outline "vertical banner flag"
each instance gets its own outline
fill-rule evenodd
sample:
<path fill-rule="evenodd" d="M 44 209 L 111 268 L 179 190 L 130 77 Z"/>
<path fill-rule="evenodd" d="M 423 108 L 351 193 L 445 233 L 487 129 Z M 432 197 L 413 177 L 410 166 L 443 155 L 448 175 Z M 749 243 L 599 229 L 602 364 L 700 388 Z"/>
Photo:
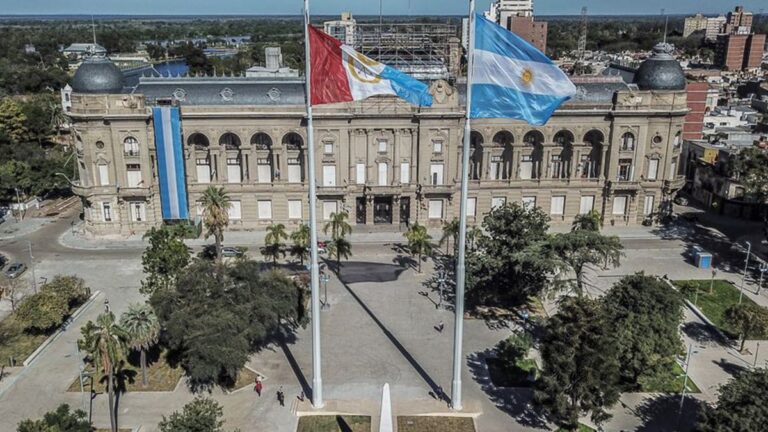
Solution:
<path fill-rule="evenodd" d="M 576 92 L 576 88 L 565 73 L 540 51 L 523 39 L 511 32 L 488 20 L 480 14 L 475 14 L 476 21 L 474 39 L 474 60 L 472 86 L 471 118 L 512 118 L 524 120 L 533 125 L 544 125 L 560 105 L 572 97 Z"/>
<path fill-rule="evenodd" d="M 180 118 L 180 112 L 178 107 L 153 107 L 153 118 L 158 168 L 162 216 L 164 220 L 188 220 L 188 206 Z"/>
<path fill-rule="evenodd" d="M 376 95 L 394 95 L 414 105 L 423 106 L 432 106 L 432 98 L 427 85 L 393 68 L 372 59 L 356 51 L 351 47 L 308 24 L 311 64 L 311 105 L 318 105 L 361 100 Z"/>

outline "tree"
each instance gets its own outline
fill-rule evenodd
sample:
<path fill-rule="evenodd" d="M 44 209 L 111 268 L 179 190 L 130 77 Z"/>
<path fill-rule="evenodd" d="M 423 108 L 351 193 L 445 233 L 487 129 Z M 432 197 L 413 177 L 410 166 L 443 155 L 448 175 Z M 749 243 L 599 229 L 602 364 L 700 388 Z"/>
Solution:
<path fill-rule="evenodd" d="M 156 316 L 154 312 L 150 306 L 145 304 L 131 304 L 127 311 L 122 314 L 120 321 L 120 325 L 127 333 L 130 338 L 129 343 L 131 349 L 136 350 L 140 352 L 140 362 L 142 377 L 142 384 L 145 388 L 148 384 L 146 371 L 147 367 L 147 351 L 156 344 L 159 338 L 160 326 Z"/>
<path fill-rule="evenodd" d="M 229 215 L 228 213 L 231 203 L 229 198 L 223 187 L 217 188 L 214 186 L 209 186 L 202 194 L 201 201 L 203 208 L 203 221 L 207 229 L 206 238 L 213 234 L 216 246 L 216 259 L 218 264 L 221 264 L 222 256 L 223 231 L 229 225 Z"/>
<path fill-rule="evenodd" d="M 41 292 L 48 292 L 55 296 L 63 298 L 67 303 L 68 309 L 73 309 L 86 301 L 91 291 L 86 287 L 83 279 L 75 276 L 56 275 L 53 279 L 45 284 L 41 288 Z"/>
<path fill-rule="evenodd" d="M 25 140 L 28 136 L 28 132 L 25 126 L 27 119 L 19 104 L 9 97 L 0 99 L 0 142 L 17 144 L 21 141 Z"/>
<path fill-rule="evenodd" d="M 153 227 L 144 235 L 144 239 L 148 240 L 149 244 L 142 256 L 142 262 L 145 279 L 141 281 L 140 293 L 150 296 L 157 290 L 168 290 L 172 288 L 190 261 L 190 252 L 182 238 L 182 231 L 165 226 L 158 228 Z"/>
<path fill-rule="evenodd" d="M 768 371 L 764 367 L 752 370 L 746 370 L 738 374 L 732 380 L 720 387 L 716 406 L 705 405 L 697 430 L 701 432 L 756 432 L 765 430 L 765 426 L 768 422 L 768 380 Z"/>
<path fill-rule="evenodd" d="M 12 313 L 16 311 L 18 305 L 22 298 L 22 288 L 23 280 L 18 278 L 14 279 L 2 278 L 0 281 L 0 299 L 6 298 L 11 306 Z"/>
<path fill-rule="evenodd" d="M 754 303 L 742 303 L 730 306 L 724 313 L 724 318 L 726 323 L 738 332 L 740 340 L 740 347 L 739 351 L 743 351 L 746 339 L 750 337 L 759 336 L 768 332 L 768 310 Z"/>
<path fill-rule="evenodd" d="M 197 397 L 183 407 L 182 412 L 173 412 L 167 419 L 164 415 L 157 428 L 162 432 L 222 432 L 224 421 L 222 420 L 223 414 L 222 408 L 215 400 L 205 397 Z"/>
<path fill-rule="evenodd" d="M 578 430 L 578 418 L 583 414 L 588 414 L 595 423 L 599 424 L 611 418 L 605 410 L 619 400 L 619 363 L 617 359 L 617 346 L 611 334 L 612 330 L 601 313 L 598 301 L 586 298 L 570 297 L 562 301 L 559 312 L 549 319 L 541 343 L 541 355 L 543 366 L 540 377 L 534 388 L 534 402 L 553 423 L 566 430 Z"/>
<path fill-rule="evenodd" d="M 308 248 L 310 247 L 310 231 L 309 226 L 305 224 L 301 224 L 297 229 L 297 230 L 291 233 L 290 238 L 293 243 L 290 250 L 290 255 L 299 258 L 303 267 L 305 259 L 309 256 Z"/>
<path fill-rule="evenodd" d="M 330 230 L 333 241 L 334 240 L 345 237 L 347 235 L 352 233 L 352 227 L 347 221 L 349 217 L 348 212 L 344 211 L 342 212 L 335 212 L 330 215 L 330 220 L 324 225 L 324 233 L 327 235 Z"/>
<path fill-rule="evenodd" d="M 483 220 L 484 235 L 477 229 L 473 239 L 474 247 L 469 249 L 467 255 L 467 279 L 466 298 L 469 305 L 488 305 L 510 307 L 526 304 L 530 297 L 541 293 L 549 284 L 549 276 L 555 269 L 555 261 L 548 256 L 544 247 L 548 239 L 549 217 L 537 208 L 525 208 L 516 203 L 512 203 L 493 209 Z"/>
<path fill-rule="evenodd" d="M 601 225 L 601 216 L 599 212 L 595 210 L 593 210 L 585 214 L 580 214 L 576 216 L 572 225 L 572 231 L 586 230 L 587 231 L 599 232 Z"/>
<path fill-rule="evenodd" d="M 18 424 L 17 432 L 91 432 L 92 428 L 90 421 L 88 421 L 86 412 L 80 410 L 70 411 L 70 407 L 66 404 L 61 404 L 56 410 L 45 413 L 42 419 L 36 420 L 27 419 Z"/>
<path fill-rule="evenodd" d="M 742 150 L 731 160 L 730 169 L 731 173 L 744 187 L 746 193 L 750 195 L 759 203 L 765 203 L 768 198 L 768 153 L 764 150 L 757 147 L 750 147 Z M 768 212 L 764 217 L 764 236 L 768 238 Z"/>
<path fill-rule="evenodd" d="M 638 274 L 626 276 L 613 286 L 603 298 L 603 312 L 611 324 L 618 347 L 618 358 L 621 365 L 621 379 L 626 389 L 632 391 L 638 390 L 642 378 L 672 373 L 675 357 L 684 349 L 678 329 L 683 318 L 683 301 L 680 294 L 655 277 Z"/>
<path fill-rule="evenodd" d="M 226 387 L 234 384 L 240 371 L 251 353 L 267 344 L 270 336 L 287 329 L 295 328 L 300 317 L 299 288 L 284 273 L 277 271 L 263 271 L 259 263 L 249 260 L 238 260 L 229 266 L 223 267 L 201 259 L 192 263 L 178 281 L 174 289 L 167 292 L 158 292 L 149 300 L 164 330 L 164 338 L 170 349 L 176 353 L 193 389 L 205 389 L 217 384 Z"/>
<path fill-rule="evenodd" d="M 81 328 L 82 338 L 78 340 L 78 347 L 88 355 L 95 368 L 105 375 L 107 379 L 108 402 L 111 427 L 112 432 L 117 432 L 117 422 L 114 395 L 115 385 L 115 375 L 125 357 L 125 353 L 130 337 L 127 332 L 118 325 L 112 312 L 105 312 L 98 316 L 95 324 L 91 321 Z"/>
<path fill-rule="evenodd" d="M 598 232 L 585 230 L 577 230 L 567 233 L 558 233 L 551 236 L 547 245 L 551 252 L 559 260 L 559 267 L 564 270 L 569 270 L 575 273 L 575 287 L 578 296 L 583 295 L 584 289 L 583 275 L 587 264 L 595 265 L 605 263 L 609 263 L 615 266 L 619 265 L 623 247 L 618 237 L 614 236 L 604 236 Z"/>
<path fill-rule="evenodd" d="M 417 221 L 414 225 L 412 225 L 404 235 L 407 239 L 410 252 L 413 255 L 418 255 L 418 264 L 419 262 L 418 270 L 421 274 L 422 257 L 424 254 L 431 255 L 433 250 L 433 244 L 431 243 L 432 237 L 429 235 L 425 226 L 419 225 Z"/>
<path fill-rule="evenodd" d="M 266 228 L 267 233 L 265 237 L 265 246 L 262 250 L 262 254 L 267 258 L 272 258 L 274 264 L 276 264 L 278 258 L 285 255 L 283 249 L 285 245 L 282 241 L 288 238 L 284 224 L 272 224 Z"/>
<path fill-rule="evenodd" d="M 508 372 L 517 368 L 520 361 L 526 358 L 533 344 L 532 339 L 529 334 L 523 331 L 519 331 L 514 333 L 506 339 L 499 342 L 496 347 L 497 356 L 501 363 L 502 368 Z"/>
<path fill-rule="evenodd" d="M 68 300 L 66 298 L 49 291 L 40 291 L 38 293 L 28 296 L 21 302 L 16 311 L 15 315 L 16 319 L 25 329 L 43 332 L 61 325 L 69 312 Z"/>
<path fill-rule="evenodd" d="M 337 269 L 339 276 L 341 273 L 341 267 L 340 263 L 342 258 L 347 259 L 352 255 L 351 248 L 351 243 L 343 237 L 339 237 L 328 244 L 328 252 L 331 257 L 335 257 L 337 265 Z"/>
<path fill-rule="evenodd" d="M 458 241 L 459 231 L 459 220 L 456 218 L 447 223 L 444 223 L 442 229 L 442 236 L 439 242 L 440 247 L 445 243 L 446 245 L 446 253 L 450 248 L 450 241 L 453 240 L 454 244 L 453 251 L 453 255 L 455 255 L 456 247 Z"/>

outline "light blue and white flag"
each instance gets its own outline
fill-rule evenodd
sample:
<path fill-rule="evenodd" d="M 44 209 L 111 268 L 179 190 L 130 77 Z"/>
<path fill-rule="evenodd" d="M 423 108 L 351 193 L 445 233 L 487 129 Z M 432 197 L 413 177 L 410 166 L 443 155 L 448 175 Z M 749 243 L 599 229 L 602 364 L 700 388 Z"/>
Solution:
<path fill-rule="evenodd" d="M 188 207 L 182 143 L 180 112 L 178 107 L 153 107 L 153 119 L 157 157 L 162 215 L 164 220 L 183 220 L 188 219 Z"/>
<path fill-rule="evenodd" d="M 565 73 L 540 51 L 522 38 L 477 14 L 475 27 L 472 77 L 471 118 L 512 118 L 524 120 L 533 125 L 544 125 L 558 107 L 576 93 L 576 88 Z"/>

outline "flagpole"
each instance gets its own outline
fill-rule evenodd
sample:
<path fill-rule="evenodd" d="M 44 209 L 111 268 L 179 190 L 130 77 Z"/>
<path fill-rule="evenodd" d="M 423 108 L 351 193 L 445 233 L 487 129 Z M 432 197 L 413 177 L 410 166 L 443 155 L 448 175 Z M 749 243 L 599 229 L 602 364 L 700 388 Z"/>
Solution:
<path fill-rule="evenodd" d="M 471 123 L 472 81 L 474 57 L 475 7 L 475 0 L 470 0 L 469 15 L 468 62 L 466 92 L 466 115 L 462 153 L 462 170 L 458 250 L 458 260 L 456 270 L 455 321 L 453 363 L 453 376 L 451 402 L 452 410 L 462 410 L 462 393 L 461 388 L 462 384 L 463 356 L 462 346 L 463 338 L 463 324 L 466 262 L 465 258 L 466 248 L 468 187 L 470 147 L 471 143 Z"/>
<path fill-rule="evenodd" d="M 304 0 L 305 42 L 305 70 L 306 100 L 308 151 L 309 202 L 310 246 L 311 303 L 312 349 L 313 371 L 312 402 L 313 408 L 321 408 L 324 404 L 322 390 L 320 331 L 320 305 L 318 259 L 316 214 L 317 210 L 315 153 L 312 109 L 311 98 L 311 60 L 309 31 L 309 0 Z"/>

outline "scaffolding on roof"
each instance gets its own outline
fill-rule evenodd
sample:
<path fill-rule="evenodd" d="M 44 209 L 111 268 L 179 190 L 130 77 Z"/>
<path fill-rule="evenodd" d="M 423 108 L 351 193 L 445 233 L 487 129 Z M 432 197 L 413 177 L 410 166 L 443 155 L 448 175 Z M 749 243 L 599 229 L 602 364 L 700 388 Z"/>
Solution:
<path fill-rule="evenodd" d="M 411 75 L 418 79 L 427 80 L 443 79 L 448 80 L 457 78 L 459 72 L 461 53 L 457 26 L 448 24 L 416 23 L 388 23 L 362 24 L 358 23 L 355 28 L 354 37 L 354 48 L 363 54 Z"/>

